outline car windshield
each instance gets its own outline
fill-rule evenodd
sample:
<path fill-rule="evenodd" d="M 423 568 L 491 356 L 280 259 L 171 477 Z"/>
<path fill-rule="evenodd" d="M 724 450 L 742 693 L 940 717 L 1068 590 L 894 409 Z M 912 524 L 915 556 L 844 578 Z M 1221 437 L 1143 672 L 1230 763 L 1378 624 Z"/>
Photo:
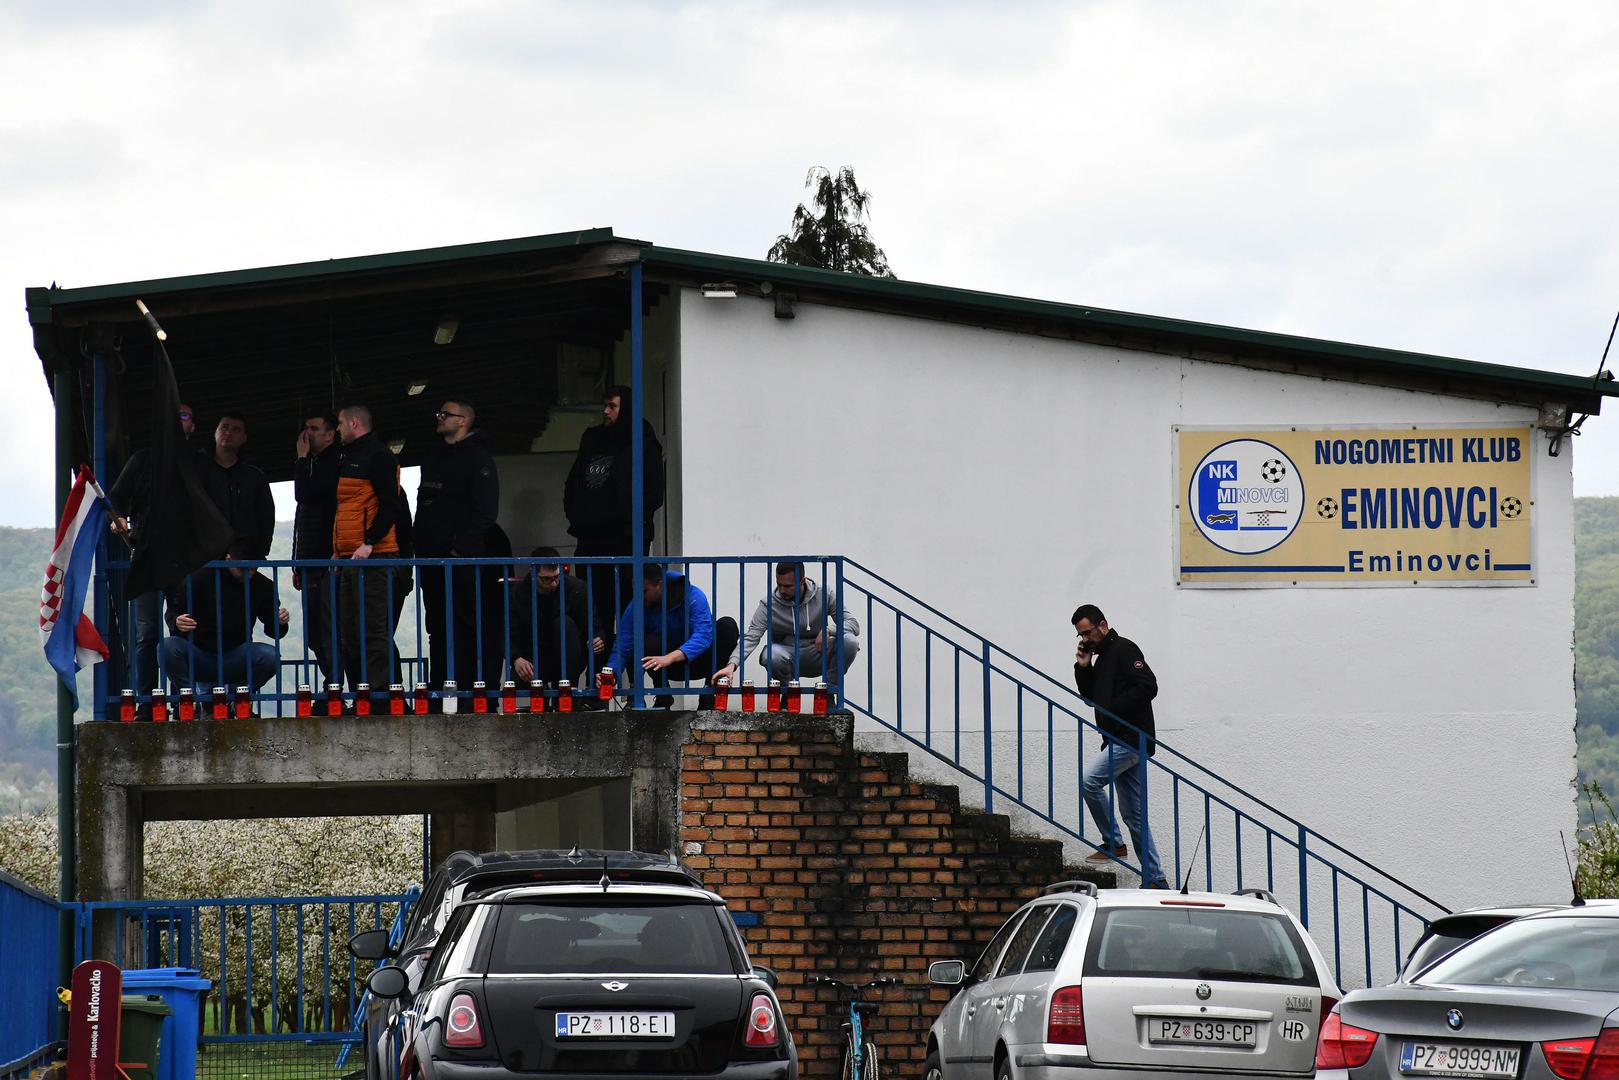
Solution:
<path fill-rule="evenodd" d="M 589 903 L 521 902 L 502 905 L 488 964 L 489 974 L 635 973 L 650 974 L 736 974 L 720 920 L 725 914 L 711 903 L 605 903 L 593 901 Z"/>
<path fill-rule="evenodd" d="M 1182 906 L 1120 908 L 1101 912 L 1099 929 L 1092 933 L 1085 963 L 1086 976 L 1169 977 L 1274 982 L 1314 986 L 1317 976 L 1300 939 L 1284 916 L 1262 912 Z"/>
<path fill-rule="evenodd" d="M 1423 983 L 1554 987 L 1563 989 L 1619 992 L 1619 919 L 1592 917 L 1560 917 L 1520 919 L 1465 944 L 1420 975 Z"/>

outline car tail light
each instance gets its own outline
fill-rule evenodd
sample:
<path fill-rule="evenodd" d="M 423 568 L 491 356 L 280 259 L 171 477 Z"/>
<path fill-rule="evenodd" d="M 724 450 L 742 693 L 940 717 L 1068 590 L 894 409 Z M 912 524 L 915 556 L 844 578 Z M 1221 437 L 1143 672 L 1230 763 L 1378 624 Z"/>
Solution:
<path fill-rule="evenodd" d="M 463 992 L 455 995 L 450 1004 L 444 1039 L 446 1046 L 463 1048 L 482 1046 L 484 1039 L 474 998 L 468 993 Z"/>
<path fill-rule="evenodd" d="M 1084 1045 L 1086 1041 L 1081 988 L 1077 986 L 1059 988 L 1052 996 L 1048 1016 L 1047 1042 Z"/>
<path fill-rule="evenodd" d="M 753 997 L 750 1005 L 744 1043 L 751 1048 L 767 1048 L 777 1046 L 779 1041 L 776 1012 L 769 996 L 763 993 L 756 993 Z"/>
<path fill-rule="evenodd" d="M 1540 1045 L 1548 1066 L 1555 1075 L 1566 1080 L 1612 1080 L 1619 1077 L 1619 1029 L 1606 1029 L 1597 1037 L 1544 1041 Z"/>
<path fill-rule="evenodd" d="M 1321 1001 L 1318 1022 L 1318 1030 L 1324 1027 L 1330 1014 L 1336 1006 L 1338 999 L 1323 994 Z"/>
<path fill-rule="evenodd" d="M 1598 1039 L 1594 1037 L 1588 1038 L 1547 1041 L 1540 1044 L 1549 1069 L 1557 1076 L 1566 1080 L 1582 1080 L 1590 1057 Z"/>
<path fill-rule="evenodd" d="M 1316 1069 L 1333 1069 L 1356 1068 L 1363 1066 L 1369 1059 L 1377 1041 L 1378 1033 L 1343 1023 L 1338 1013 L 1330 1013 L 1323 1023 L 1320 1031 L 1316 1059 Z"/>

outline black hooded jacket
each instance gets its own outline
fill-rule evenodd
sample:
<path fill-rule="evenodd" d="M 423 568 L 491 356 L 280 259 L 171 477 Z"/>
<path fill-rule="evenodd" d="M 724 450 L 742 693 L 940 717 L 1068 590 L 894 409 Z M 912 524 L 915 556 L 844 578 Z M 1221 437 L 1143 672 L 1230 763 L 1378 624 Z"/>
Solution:
<path fill-rule="evenodd" d="M 481 431 L 474 431 L 456 443 L 438 442 L 422 465 L 413 535 L 416 553 L 425 557 L 444 557 L 453 552 L 462 557 L 481 557 L 487 554 L 487 538 L 497 518 L 499 503 L 499 484 L 497 468 Z"/>
<path fill-rule="evenodd" d="M 582 540 L 608 540 L 629 538 L 632 533 L 632 510 L 633 494 L 631 429 L 627 420 L 609 425 L 598 425 L 585 431 L 564 488 L 564 511 L 569 522 L 568 533 Z M 650 540 L 653 513 L 664 503 L 664 470 L 662 448 L 649 423 L 643 420 L 644 523 Z"/>
<path fill-rule="evenodd" d="M 1152 756 L 1156 749 L 1154 716 L 1151 703 L 1158 690 L 1158 683 L 1138 646 L 1109 629 L 1107 635 L 1099 642 L 1088 668 L 1075 663 L 1074 674 L 1078 691 L 1096 707 L 1096 722 L 1104 737 L 1104 745 L 1110 738 L 1130 748 L 1138 747 L 1139 733 L 1146 734 L 1148 755 Z"/>

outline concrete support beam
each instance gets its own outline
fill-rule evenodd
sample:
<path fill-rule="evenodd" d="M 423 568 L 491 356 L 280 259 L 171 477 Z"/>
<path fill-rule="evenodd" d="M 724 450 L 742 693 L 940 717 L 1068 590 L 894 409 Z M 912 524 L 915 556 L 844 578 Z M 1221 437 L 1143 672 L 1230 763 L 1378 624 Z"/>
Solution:
<path fill-rule="evenodd" d="M 80 750 L 76 790 L 80 838 L 78 877 L 80 899 L 141 899 L 144 823 L 153 820 L 400 814 L 431 814 L 433 858 L 459 847 L 486 851 L 495 844 L 495 813 L 615 778 L 630 778 L 631 798 L 628 810 L 612 808 L 606 826 L 619 835 L 627 822 L 632 845 L 653 851 L 679 846 L 679 749 L 689 738 L 693 715 L 659 711 L 532 715 L 276 718 L 160 724 L 91 723 L 78 727 Z"/>

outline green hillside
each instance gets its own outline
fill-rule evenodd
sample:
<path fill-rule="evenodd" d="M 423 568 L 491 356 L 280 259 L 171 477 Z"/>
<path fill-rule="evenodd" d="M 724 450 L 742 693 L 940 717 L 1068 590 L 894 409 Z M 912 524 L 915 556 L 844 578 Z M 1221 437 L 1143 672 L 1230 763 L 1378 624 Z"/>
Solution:
<path fill-rule="evenodd" d="M 55 681 L 42 656 L 37 631 L 39 587 L 52 536 L 51 529 L 0 529 L 0 814 L 41 810 L 54 804 Z M 1576 585 L 1576 673 L 1580 780 L 1596 780 L 1609 793 L 1619 793 L 1619 497 L 1575 499 Z M 281 523 L 272 555 L 285 558 L 290 549 L 290 523 Z M 297 618 L 283 649 L 289 655 L 301 650 Z M 80 676 L 87 694 L 89 678 Z"/>

